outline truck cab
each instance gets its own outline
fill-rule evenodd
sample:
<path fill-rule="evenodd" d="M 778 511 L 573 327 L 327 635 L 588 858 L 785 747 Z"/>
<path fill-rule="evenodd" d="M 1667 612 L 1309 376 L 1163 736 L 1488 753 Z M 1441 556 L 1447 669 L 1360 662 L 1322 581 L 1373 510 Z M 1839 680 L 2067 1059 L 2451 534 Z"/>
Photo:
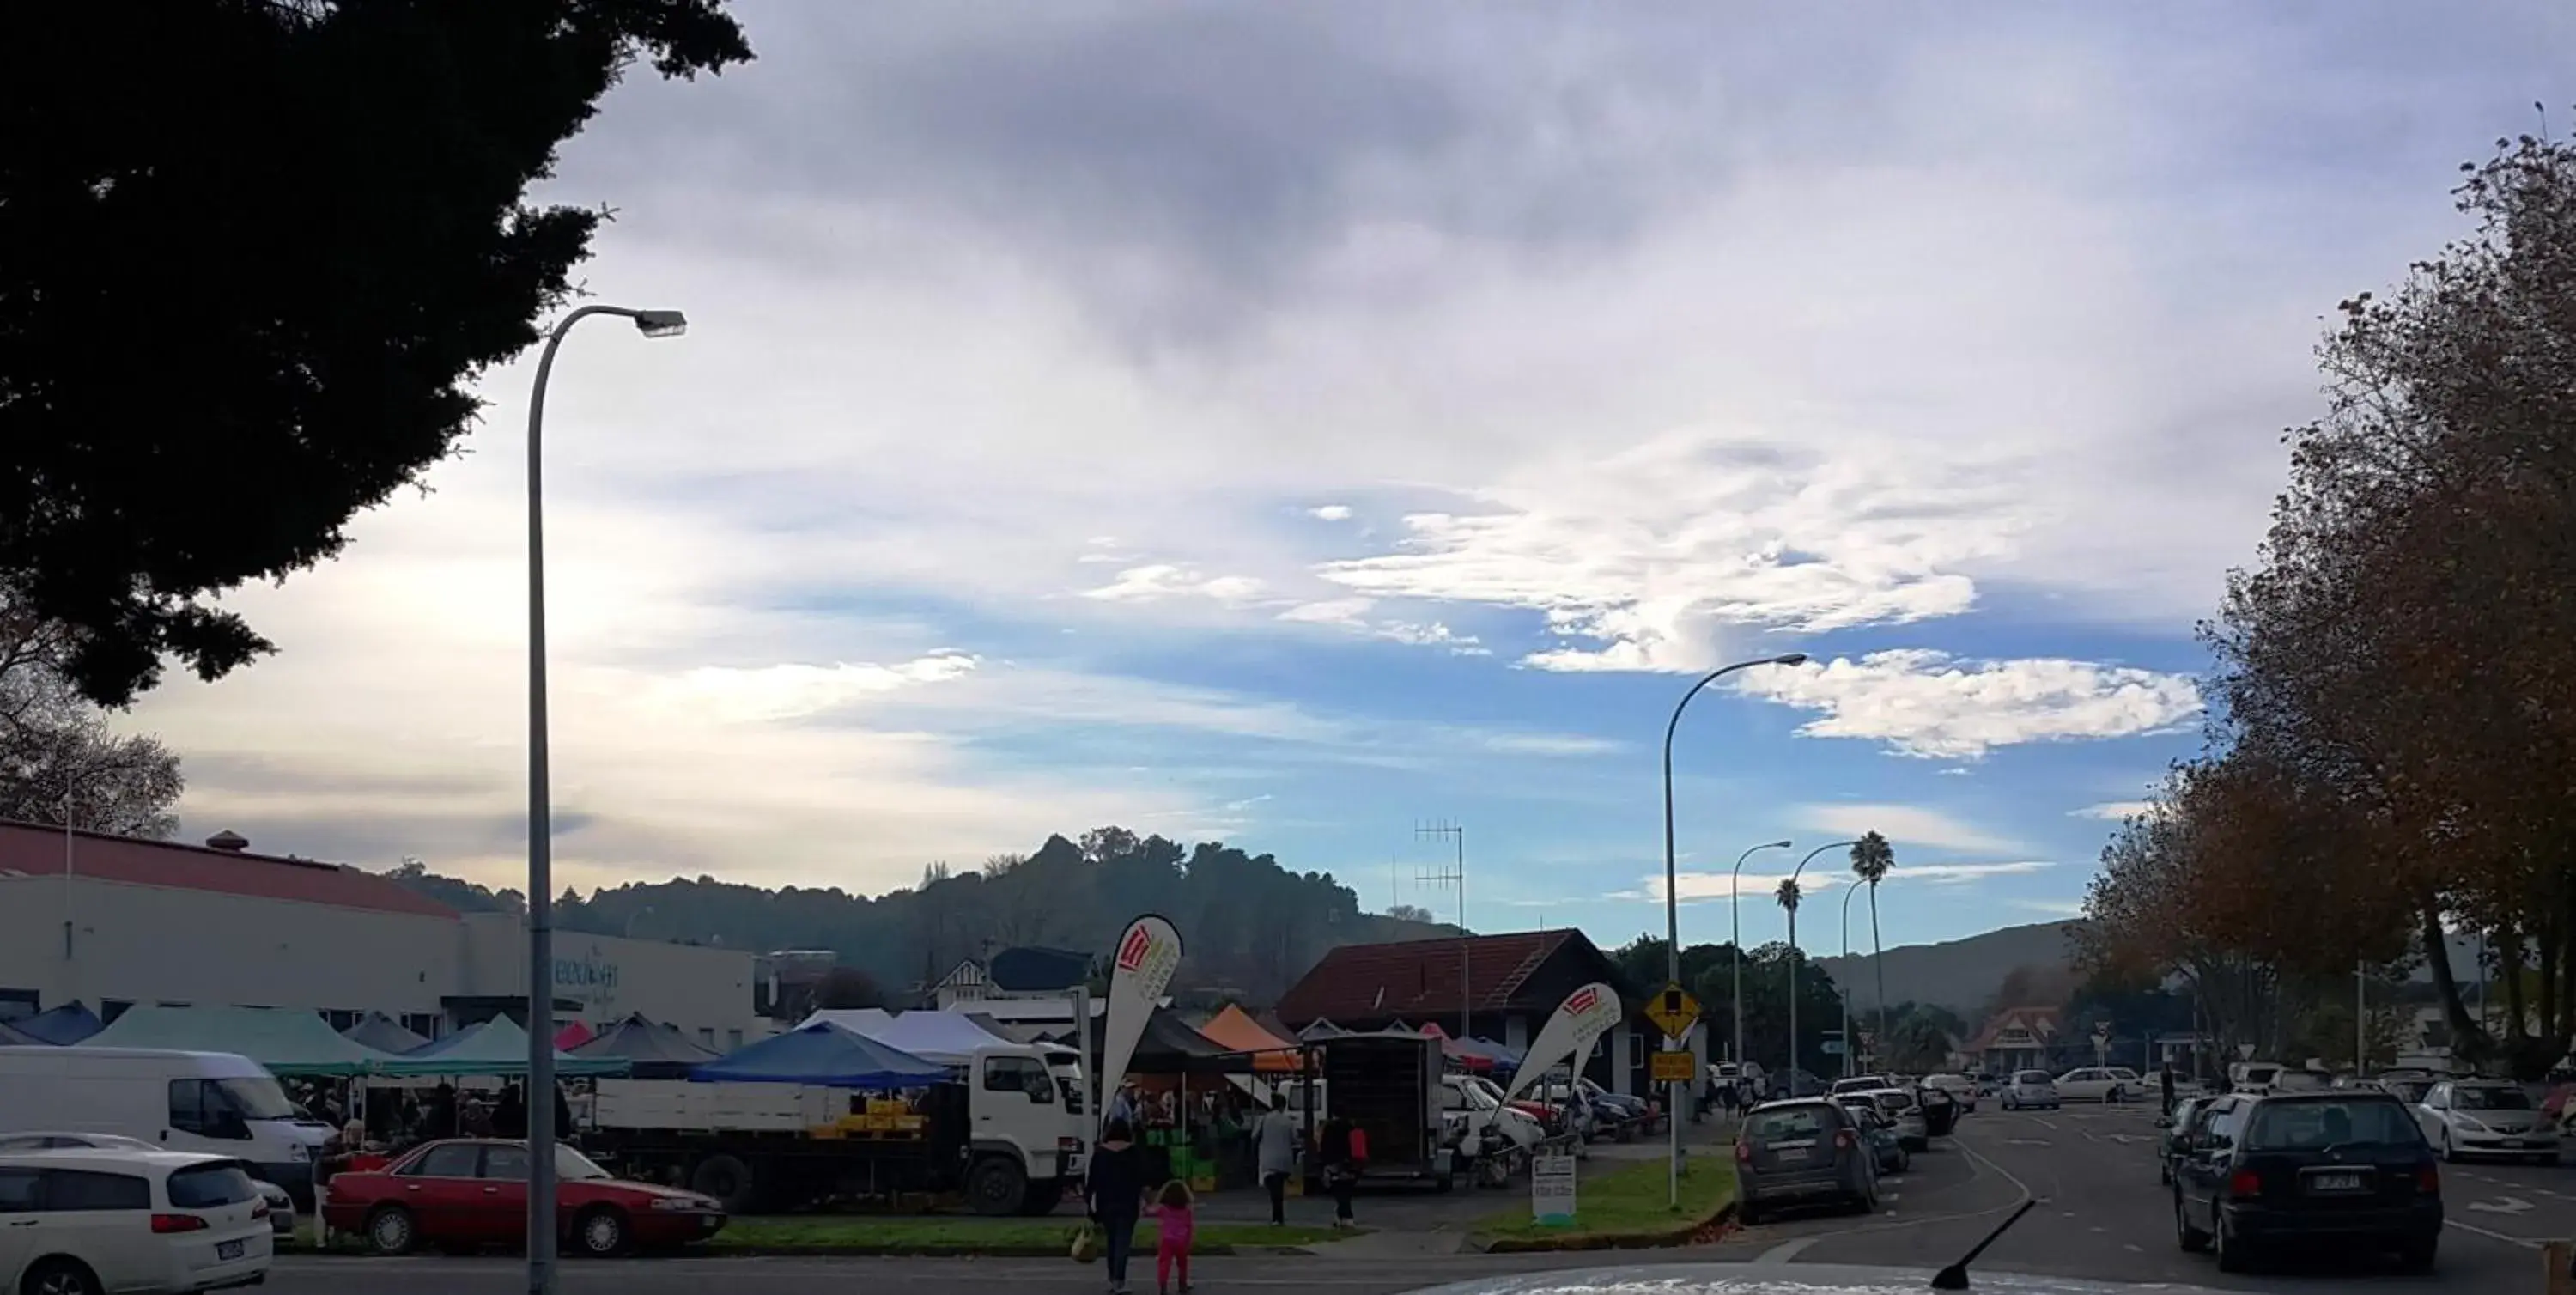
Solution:
<path fill-rule="evenodd" d="M 982 1214 L 1045 1213 L 1081 1178 L 1087 1163 L 1089 1127 L 1079 1054 L 1067 1049 L 1031 1045 L 1005 1046 L 977 1053 L 969 1064 L 967 1164 L 962 1187 L 970 1205 Z"/>

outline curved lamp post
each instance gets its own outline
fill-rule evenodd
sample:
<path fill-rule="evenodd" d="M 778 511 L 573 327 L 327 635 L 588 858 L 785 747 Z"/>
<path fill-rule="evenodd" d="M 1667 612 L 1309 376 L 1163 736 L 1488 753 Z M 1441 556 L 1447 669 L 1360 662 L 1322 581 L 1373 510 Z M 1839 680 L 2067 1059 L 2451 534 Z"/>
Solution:
<path fill-rule="evenodd" d="M 1731 874 L 1730 893 L 1730 925 L 1733 954 L 1733 1061 L 1739 1066 L 1739 1077 L 1744 1057 L 1744 1031 L 1742 958 L 1739 909 L 1741 868 L 1751 855 L 1762 850 L 1794 847 L 1791 841 L 1784 840 L 1751 847 L 1740 856 Z"/>
<path fill-rule="evenodd" d="M 1852 1016 L 1847 989 L 1838 995 L 1842 1003 L 1843 1078 L 1851 1078 L 1854 1072 L 1855 1056 L 1852 1046 Z M 1863 887 L 1856 884 L 1847 884 L 1841 913 L 1842 951 L 1848 968 L 1851 954 L 1849 934 L 1849 921 L 1851 900 Z"/>
<path fill-rule="evenodd" d="M 529 1162 L 526 1227 L 527 1289 L 534 1295 L 553 1291 L 557 1238 L 553 1060 L 549 768 L 541 470 L 542 419 L 550 370 L 560 343 L 576 323 L 595 314 L 630 318 L 646 337 L 672 337 L 686 330 L 685 316 L 674 310 L 641 310 L 594 304 L 573 309 L 550 331 L 536 370 L 527 435 L 529 768 L 527 925 L 528 933 L 527 1069 Z"/>
<path fill-rule="evenodd" d="M 1789 952 L 1787 961 L 1788 1011 L 1789 1028 L 1788 1079 L 1790 1095 L 1796 1096 L 1795 1077 L 1800 1065 L 1796 1047 L 1798 1033 L 1797 964 L 1799 954 L 1796 933 L 1796 908 L 1791 906 L 1788 913 Z M 1803 858 L 1791 875 L 1788 883 L 1794 888 L 1803 870 L 1817 856 L 1829 850 L 1848 847 L 1858 843 L 1852 839 L 1819 846 Z"/>
<path fill-rule="evenodd" d="M 1672 760 L 1673 739 L 1683 713 L 1690 701 L 1710 684 L 1729 673 L 1761 665 L 1797 666 L 1808 660 L 1805 653 L 1790 653 L 1729 664 L 1701 677 L 1678 701 L 1667 727 L 1663 749 L 1664 860 L 1666 868 L 1668 980 L 1677 984 L 1680 977 L 1678 936 Z M 1681 1152 L 1680 1126 L 1687 1085 L 1674 1084 L 1670 1108 L 1669 1183 L 1671 1203 L 1678 1208 L 1678 1183 Z M 1667 1039 L 1668 1048 L 1678 1045 Z"/>

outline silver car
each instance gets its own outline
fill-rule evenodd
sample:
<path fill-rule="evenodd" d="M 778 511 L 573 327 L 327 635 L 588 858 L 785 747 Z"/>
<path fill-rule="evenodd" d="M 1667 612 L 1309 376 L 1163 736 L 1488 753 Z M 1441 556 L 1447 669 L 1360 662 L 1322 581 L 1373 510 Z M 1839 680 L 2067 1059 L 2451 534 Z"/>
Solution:
<path fill-rule="evenodd" d="M 1876 1153 L 1855 1120 L 1839 1103 L 1825 1099 L 1793 1099 L 1760 1105 L 1747 1115 L 1734 1145 L 1738 1186 L 1737 1221 L 1752 1226 L 1774 1209 L 1814 1204 L 1847 1206 L 1862 1214 L 1876 1211 L 1878 1200 Z"/>
<path fill-rule="evenodd" d="M 2526 1158 L 2534 1162 L 2554 1164 L 2558 1158 L 2559 1138 L 2556 1130 L 2526 1092 L 2517 1085 L 2500 1082 L 2450 1081 L 2434 1085 L 2414 1109 L 2423 1134 L 2445 1161 L 2476 1155 Z"/>
<path fill-rule="evenodd" d="M 2052 1076 L 2045 1070 L 2026 1069 L 2015 1072 L 2001 1090 L 2000 1105 L 2004 1110 L 2057 1109 L 2063 1105 Z"/>

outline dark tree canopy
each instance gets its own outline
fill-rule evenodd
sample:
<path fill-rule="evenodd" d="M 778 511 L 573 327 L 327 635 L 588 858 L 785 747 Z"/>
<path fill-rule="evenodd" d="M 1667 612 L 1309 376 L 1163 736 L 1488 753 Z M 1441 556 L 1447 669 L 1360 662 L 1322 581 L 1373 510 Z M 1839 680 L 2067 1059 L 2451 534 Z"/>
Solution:
<path fill-rule="evenodd" d="M 350 520 L 451 452 L 478 410 L 464 383 L 533 343 L 537 318 L 565 300 L 602 210 L 526 205 L 525 193 L 634 59 L 676 78 L 745 61 L 752 52 L 719 0 L 175 0 L 143 9 L 113 4 L 27 4 L 0 8 L 0 583 L 21 587 L 33 613 L 70 633 L 68 675 L 89 699 L 119 705 L 156 682 L 164 654 L 213 679 L 270 649 L 250 625 L 209 599 L 252 579 L 277 579 L 335 554 Z"/>
<path fill-rule="evenodd" d="M 61 627 L 35 619 L 0 591 L 0 818 L 51 824 L 68 821 L 81 828 L 123 835 L 166 838 L 178 825 L 170 811 L 185 787 L 178 757 L 154 737 L 113 733 L 97 708 L 84 702 L 64 679 L 61 666 L 69 645 Z"/>

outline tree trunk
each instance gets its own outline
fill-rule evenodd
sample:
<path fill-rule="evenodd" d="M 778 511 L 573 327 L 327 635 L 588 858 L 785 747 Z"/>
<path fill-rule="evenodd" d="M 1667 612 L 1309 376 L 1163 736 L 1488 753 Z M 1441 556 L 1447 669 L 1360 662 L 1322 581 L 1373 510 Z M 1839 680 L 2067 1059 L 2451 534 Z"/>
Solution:
<path fill-rule="evenodd" d="M 1881 941 L 1876 900 L 1877 881 L 1873 879 L 1869 884 L 1870 915 L 1878 1017 L 1877 1036 L 1882 1043 L 1888 1041 L 1888 1000 L 1885 990 L 1883 945 Z M 1846 1038 L 1845 1047 L 1850 1047 L 1850 1041 Z"/>
<path fill-rule="evenodd" d="M 2418 899 L 2419 934 L 2446 1024 L 2454 1041 L 2454 1053 L 2465 1051 L 2472 1058 L 2493 1050 L 2493 1042 L 2480 1023 L 2469 1013 L 2448 956 L 2447 942 L 2433 898 L 2428 894 Z"/>

